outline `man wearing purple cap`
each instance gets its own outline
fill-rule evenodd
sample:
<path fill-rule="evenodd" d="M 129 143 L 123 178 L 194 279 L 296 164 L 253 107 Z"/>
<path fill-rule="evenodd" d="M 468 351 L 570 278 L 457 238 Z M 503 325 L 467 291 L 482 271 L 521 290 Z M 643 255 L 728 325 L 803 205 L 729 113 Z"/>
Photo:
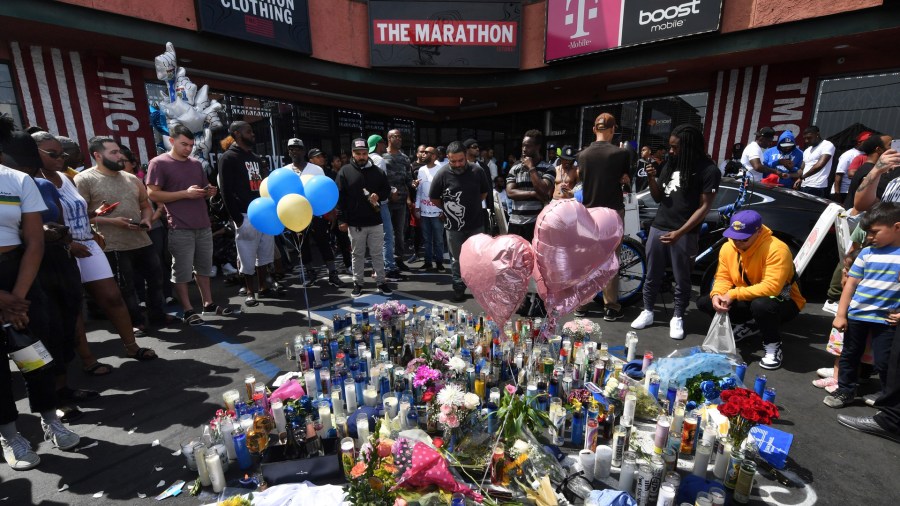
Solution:
<path fill-rule="evenodd" d="M 697 308 L 711 316 L 717 312 L 728 312 L 732 323 L 755 323 L 759 330 L 766 354 L 760 362 L 760 367 L 771 370 L 778 369 L 782 362 L 781 338 L 779 328 L 781 324 L 795 317 L 806 303 L 799 290 L 791 253 L 787 245 L 773 235 L 771 230 L 763 224 L 761 216 L 753 210 L 745 210 L 734 214 L 728 228 L 722 235 L 731 239 L 720 248 L 718 266 L 713 287 L 709 295 L 701 296 L 697 301 Z"/>

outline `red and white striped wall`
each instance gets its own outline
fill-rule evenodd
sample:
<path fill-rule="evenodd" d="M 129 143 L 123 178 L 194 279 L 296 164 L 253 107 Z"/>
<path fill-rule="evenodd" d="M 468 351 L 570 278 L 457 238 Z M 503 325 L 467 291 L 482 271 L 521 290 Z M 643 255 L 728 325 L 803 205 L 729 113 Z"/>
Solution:
<path fill-rule="evenodd" d="M 62 49 L 10 42 L 15 74 L 18 84 L 27 125 L 42 125 L 52 133 L 72 138 L 78 142 L 87 159 L 87 140 L 97 135 L 109 135 L 131 149 L 143 164 L 156 155 L 150 123 L 144 80 L 140 69 L 122 64 L 117 58 Z"/>
<path fill-rule="evenodd" d="M 732 145 L 736 142 L 741 142 L 745 145 L 753 140 L 758 129 L 769 126 L 779 132 L 789 129 L 796 135 L 811 122 L 816 91 L 817 76 L 813 65 L 801 63 L 753 66 L 719 71 L 712 86 L 708 104 L 705 131 L 708 151 L 717 162 L 730 157 Z"/>

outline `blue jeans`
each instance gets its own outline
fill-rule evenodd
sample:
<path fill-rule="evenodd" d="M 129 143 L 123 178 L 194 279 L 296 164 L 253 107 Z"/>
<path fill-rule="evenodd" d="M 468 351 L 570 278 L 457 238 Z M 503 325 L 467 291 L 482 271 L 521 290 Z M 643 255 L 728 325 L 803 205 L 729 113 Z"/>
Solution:
<path fill-rule="evenodd" d="M 384 237 L 383 244 L 383 259 L 386 271 L 391 271 L 398 270 L 394 258 L 394 235 L 391 215 L 386 201 L 381 203 L 380 210 L 383 226 Z"/>
<path fill-rule="evenodd" d="M 425 260 L 426 265 L 433 262 L 439 265 L 443 263 L 443 241 L 444 229 L 441 220 L 437 217 L 422 217 L 420 223 L 421 230 L 423 235 Z"/>

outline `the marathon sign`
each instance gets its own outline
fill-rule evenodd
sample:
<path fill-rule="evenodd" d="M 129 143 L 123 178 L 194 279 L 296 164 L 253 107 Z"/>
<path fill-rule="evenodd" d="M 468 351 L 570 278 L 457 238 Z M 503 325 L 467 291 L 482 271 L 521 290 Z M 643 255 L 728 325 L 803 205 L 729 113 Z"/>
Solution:
<path fill-rule="evenodd" d="M 420 67 L 441 66 L 479 68 L 519 68 L 519 34 L 521 15 L 521 2 L 444 2 L 424 1 L 418 2 L 370 0 L 368 4 L 371 54 L 370 62 L 373 67 Z"/>
<path fill-rule="evenodd" d="M 723 0 L 548 0 L 547 15 L 547 34 L 544 60 L 551 61 L 613 49 L 715 31 L 719 29 Z"/>
<path fill-rule="evenodd" d="M 312 54 L 308 7 L 308 0 L 197 0 L 198 16 L 200 30 L 225 36 L 292 50 L 300 53 Z"/>

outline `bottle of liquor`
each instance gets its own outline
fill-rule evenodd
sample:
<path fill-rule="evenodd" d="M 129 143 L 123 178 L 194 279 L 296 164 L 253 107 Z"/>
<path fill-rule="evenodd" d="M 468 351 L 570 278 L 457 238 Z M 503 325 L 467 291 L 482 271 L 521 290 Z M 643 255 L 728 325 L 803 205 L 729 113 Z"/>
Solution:
<path fill-rule="evenodd" d="M 37 374 L 41 372 L 49 369 L 53 360 L 50 354 L 39 339 L 33 339 L 24 331 L 16 330 L 11 324 L 7 323 L 2 326 L 6 342 L 6 350 L 9 356 L 23 375 Z"/>

